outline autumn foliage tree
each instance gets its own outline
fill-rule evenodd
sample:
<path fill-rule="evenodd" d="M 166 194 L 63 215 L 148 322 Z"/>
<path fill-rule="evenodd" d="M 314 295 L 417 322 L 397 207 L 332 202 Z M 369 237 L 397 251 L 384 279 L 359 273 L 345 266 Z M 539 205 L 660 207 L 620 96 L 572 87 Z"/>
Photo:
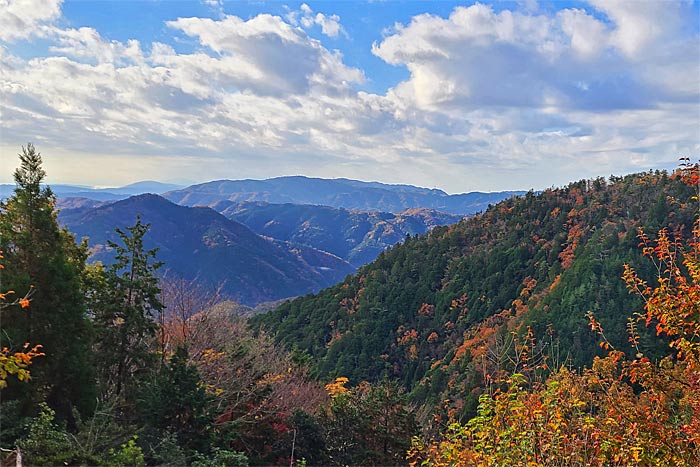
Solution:
<path fill-rule="evenodd" d="M 324 430 L 329 465 L 405 465 L 405 453 L 409 446 L 411 437 L 417 433 L 419 429 L 414 408 L 408 402 L 408 397 L 398 383 L 386 380 L 373 384 L 364 381 L 352 388 L 347 388 L 348 378 L 339 377 L 325 387 L 332 399 L 330 406 L 320 419 Z"/>
<path fill-rule="evenodd" d="M 190 362 L 197 368 L 209 398 L 209 411 L 214 418 L 213 429 L 218 440 L 225 440 L 222 448 L 243 452 L 255 463 L 266 465 L 288 461 L 295 428 L 293 418 L 298 411 L 314 416 L 328 400 L 322 386 L 310 377 L 307 368 L 297 362 L 290 353 L 263 333 L 253 334 L 244 321 L 214 310 L 207 310 L 189 318 L 187 338 Z M 173 345 L 178 345 L 183 336 L 176 327 L 172 340 Z"/>

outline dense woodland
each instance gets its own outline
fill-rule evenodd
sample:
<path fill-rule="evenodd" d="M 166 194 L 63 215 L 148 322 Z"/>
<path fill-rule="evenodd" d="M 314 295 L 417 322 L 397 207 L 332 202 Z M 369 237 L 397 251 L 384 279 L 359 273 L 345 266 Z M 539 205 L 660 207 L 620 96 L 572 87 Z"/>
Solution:
<path fill-rule="evenodd" d="M 44 184 L 41 155 L 30 144 L 21 152 L 14 194 L 0 205 L 2 351 L 0 355 L 1 441 L 3 466 L 20 454 L 27 465 L 543 465 L 699 465 L 700 457 L 700 246 L 698 165 L 686 160 L 674 175 L 658 172 L 591 180 L 508 199 L 473 217 L 422 236 L 408 237 L 337 286 L 289 302 L 246 323 L 216 304 L 224 298 L 192 281 L 163 279 L 157 251 L 143 247 L 150 226 L 137 218 L 109 244 L 115 262 L 87 264 L 88 245 L 58 225 L 54 194 Z"/>
<path fill-rule="evenodd" d="M 645 278 L 654 275 L 654 265 L 645 259 L 639 245 L 638 228 L 653 232 L 663 227 L 690 235 L 697 208 L 689 202 L 693 189 L 662 172 L 580 181 L 560 189 L 551 189 L 505 200 L 482 214 L 448 227 L 438 227 L 426 236 L 412 237 L 386 252 L 345 281 L 314 296 L 299 298 L 254 321 L 286 344 L 309 353 L 316 363 L 315 374 L 322 378 L 345 376 L 354 384 L 363 380 L 376 381 L 386 377 L 399 380 L 418 404 L 434 407 L 447 401 L 462 421 L 474 416 L 482 388 L 497 375 L 518 370 L 514 337 L 523 338 L 529 328 L 537 342 L 534 350 L 540 359 L 548 358 L 550 365 L 580 369 L 605 352 L 597 346 L 598 336 L 589 330 L 587 312 L 593 312 L 616 347 L 630 352 L 625 328 L 631 312 L 640 310 L 643 302 L 628 290 L 621 278 L 625 262 L 635 266 Z M 642 331 L 640 344 L 645 355 L 661 356 L 667 345 L 655 338 L 653 331 Z"/>

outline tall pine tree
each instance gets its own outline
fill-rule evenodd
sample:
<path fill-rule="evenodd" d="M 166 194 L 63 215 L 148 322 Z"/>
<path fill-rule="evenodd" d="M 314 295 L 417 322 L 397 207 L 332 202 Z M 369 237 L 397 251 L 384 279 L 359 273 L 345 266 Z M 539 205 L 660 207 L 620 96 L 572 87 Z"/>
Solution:
<path fill-rule="evenodd" d="M 32 384 L 19 387 L 9 387 L 3 391 L 3 403 L 9 400 L 20 400 L 25 413 L 31 411 L 37 402 L 44 400 L 55 409 L 58 416 L 71 422 L 74 407 L 83 413 L 91 412 L 95 399 L 94 373 L 91 358 L 92 335 L 81 288 L 81 274 L 85 266 L 86 247 L 76 245 L 74 236 L 59 227 L 56 216 L 55 199 L 51 189 L 42 185 L 46 174 L 42 167 L 42 158 L 31 143 L 19 153 L 20 163 L 14 174 L 16 185 L 14 195 L 0 205 L 0 248 L 6 257 L 6 265 L 2 278 L 2 286 L 22 296 L 31 290 L 32 304 L 26 309 L 14 307 L 2 315 L 2 331 L 0 338 L 2 346 L 15 347 L 26 342 L 41 344 L 46 355 L 36 361 L 32 369 Z"/>
<path fill-rule="evenodd" d="M 156 249 L 144 250 L 143 238 L 150 226 L 137 218 L 137 223 L 124 231 L 117 229 L 122 244 L 111 242 L 107 243 L 115 252 L 115 262 L 106 269 L 100 289 L 94 295 L 95 299 L 92 306 L 97 334 L 96 349 L 100 356 L 98 368 L 100 376 L 103 397 L 110 398 L 115 396 L 126 400 L 131 396 L 140 375 L 153 366 L 156 360 L 155 349 L 156 318 L 163 312 L 164 307 L 159 298 L 160 291 L 155 273 L 162 263 L 155 261 Z"/>

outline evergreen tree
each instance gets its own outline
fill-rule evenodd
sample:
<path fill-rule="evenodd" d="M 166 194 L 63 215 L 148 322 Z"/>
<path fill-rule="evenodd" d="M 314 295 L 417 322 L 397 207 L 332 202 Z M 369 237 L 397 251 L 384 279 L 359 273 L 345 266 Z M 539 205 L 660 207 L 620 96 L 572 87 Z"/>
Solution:
<path fill-rule="evenodd" d="M 155 273 L 162 263 L 155 261 L 156 249 L 144 250 L 143 238 L 150 226 L 137 218 L 136 224 L 125 231 L 116 229 L 122 241 L 122 245 L 109 241 L 109 246 L 115 250 L 115 262 L 106 269 L 103 280 L 92 281 L 101 288 L 93 293 L 93 310 L 98 339 L 96 345 L 97 351 L 101 355 L 99 369 L 103 393 L 103 397 L 121 396 L 135 388 L 138 376 L 150 367 L 156 360 L 153 350 L 157 315 L 163 311 L 164 307 L 159 298 L 160 291 Z M 126 394 L 128 399 L 132 394 Z"/>
<path fill-rule="evenodd" d="M 41 156 L 31 143 L 20 154 L 20 166 L 14 173 L 16 188 L 13 196 L 0 205 L 0 247 L 7 259 L 7 266 L 3 271 L 2 288 L 14 290 L 18 297 L 30 294 L 32 305 L 27 308 L 13 307 L 2 314 L 2 334 L 0 338 L 2 346 L 12 348 L 27 342 L 43 345 L 45 356 L 37 360 L 32 371 L 33 384 L 24 387 L 11 386 L 3 391 L 3 402 L 14 399 L 21 401 L 25 415 L 39 400 L 46 400 L 55 410 L 58 417 L 72 422 L 72 412 L 75 407 L 84 413 L 90 412 L 95 400 L 94 374 L 89 351 L 92 341 L 91 327 L 86 315 L 86 309 L 81 288 L 81 275 L 85 266 L 86 246 L 77 246 L 74 237 L 68 231 L 60 229 L 56 219 L 55 198 L 50 188 L 41 185 L 45 177 Z"/>
<path fill-rule="evenodd" d="M 166 434 L 174 435 L 178 445 L 189 455 L 195 452 L 206 454 L 211 450 L 213 418 L 209 412 L 211 398 L 206 392 L 196 368 L 188 362 L 188 350 L 184 347 L 178 347 L 167 364 L 161 368 L 154 378 L 142 387 L 138 403 L 141 415 L 140 419 L 147 427 L 157 430 L 160 439 Z"/>
<path fill-rule="evenodd" d="M 333 399 L 329 411 L 322 416 L 321 421 L 325 428 L 325 443 L 331 465 L 403 465 L 405 461 L 405 454 L 410 446 L 411 438 L 419 433 L 419 428 L 414 412 L 408 404 L 407 397 L 400 386 L 395 382 L 384 380 L 375 385 L 364 382 L 352 389 L 344 388 L 347 378 L 340 378 L 326 386 Z"/>

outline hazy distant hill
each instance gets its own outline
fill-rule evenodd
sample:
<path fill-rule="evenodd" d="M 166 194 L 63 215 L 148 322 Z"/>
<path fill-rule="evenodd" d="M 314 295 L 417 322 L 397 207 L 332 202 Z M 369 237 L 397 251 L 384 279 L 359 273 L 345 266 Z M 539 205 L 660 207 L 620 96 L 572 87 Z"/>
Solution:
<path fill-rule="evenodd" d="M 123 199 L 130 196 L 147 193 L 161 194 L 165 192 L 183 188 L 183 186 L 152 181 L 142 181 L 121 187 L 107 188 L 93 188 L 85 186 L 54 184 L 51 185 L 52 192 L 60 199 L 69 198 L 83 198 L 101 201 L 111 201 Z M 15 184 L 0 184 L 0 199 L 7 198 L 14 192 Z"/>
<path fill-rule="evenodd" d="M 84 197 L 68 197 L 64 198 L 56 198 L 56 208 L 59 210 L 73 209 L 86 208 L 96 208 L 103 205 L 108 204 L 114 201 L 102 201 Z"/>
<path fill-rule="evenodd" d="M 94 189 L 89 187 L 57 184 L 51 184 L 51 188 L 54 194 L 59 198 L 65 198 L 69 197 L 78 198 L 85 198 L 103 201 L 112 201 L 122 199 L 128 195 L 114 193 L 108 190 Z M 4 199 L 12 195 L 15 188 L 15 184 L 2 184 L 0 187 L 0 198 Z"/>
<path fill-rule="evenodd" d="M 248 305 L 314 292 L 339 281 L 354 270 L 350 264 L 333 255 L 310 248 L 267 239 L 256 234 L 242 224 L 228 219 L 211 209 L 178 206 L 157 195 L 142 195 L 95 208 L 85 207 L 60 211 L 59 220 L 80 238 L 86 236 L 92 249 L 92 259 L 109 263 L 112 259 L 112 252 L 105 246 L 107 240 L 118 241 L 114 229 L 134 225 L 137 213 L 141 216 L 143 222 L 151 224 L 151 229 L 145 238 L 146 248 L 159 247 L 158 259 L 165 262 L 168 273 L 186 279 L 196 279 L 203 284 L 213 286 L 223 284 L 223 292 L 241 303 Z"/>
<path fill-rule="evenodd" d="M 425 233 L 435 226 L 456 223 L 463 217 L 430 209 L 416 208 L 397 214 L 381 212 L 350 211 L 345 209 L 314 205 L 272 204 L 261 202 L 245 202 L 219 201 L 210 206 L 229 218 L 242 223 L 257 233 L 277 239 L 310 246 L 329 252 L 346 260 L 358 267 L 372 261 L 376 256 L 387 248 L 404 240 L 407 234 L 414 235 Z"/>
<path fill-rule="evenodd" d="M 112 193 L 118 194 L 135 195 L 147 193 L 161 194 L 169 191 L 181 189 L 184 187 L 183 186 L 155 181 L 140 181 L 122 187 L 101 189 L 101 191 L 108 191 Z"/>
<path fill-rule="evenodd" d="M 449 195 L 440 190 L 423 188 L 406 185 L 393 185 L 344 179 L 323 179 L 295 176 L 274 178 L 265 180 L 224 180 L 195 185 L 183 189 L 165 193 L 164 197 L 179 204 L 191 206 L 200 205 L 207 206 L 219 201 L 260 201 L 271 203 L 311 204 L 368 211 L 380 211 L 398 213 L 411 208 L 428 208 L 454 214 L 470 214 L 484 210 L 490 204 L 494 204 L 519 192 L 508 192 L 486 193 L 475 192 L 456 195 Z"/>
<path fill-rule="evenodd" d="M 296 176 L 275 178 L 264 180 L 220 180 L 185 187 L 154 181 L 141 181 L 123 187 L 107 188 L 95 188 L 73 185 L 50 185 L 58 198 L 84 198 L 102 201 L 115 201 L 134 195 L 149 193 L 159 194 L 178 204 L 189 206 L 209 206 L 220 201 L 245 202 L 264 202 L 274 204 L 320 205 L 355 210 L 400 213 L 411 208 L 424 208 L 459 215 L 467 215 L 482 211 L 487 207 L 511 196 L 525 193 L 520 191 L 510 191 L 487 193 L 477 192 L 449 195 L 443 191 L 406 185 L 394 185 L 345 179 L 324 179 Z M 0 199 L 11 195 L 15 187 L 13 184 L 0 184 Z"/>

